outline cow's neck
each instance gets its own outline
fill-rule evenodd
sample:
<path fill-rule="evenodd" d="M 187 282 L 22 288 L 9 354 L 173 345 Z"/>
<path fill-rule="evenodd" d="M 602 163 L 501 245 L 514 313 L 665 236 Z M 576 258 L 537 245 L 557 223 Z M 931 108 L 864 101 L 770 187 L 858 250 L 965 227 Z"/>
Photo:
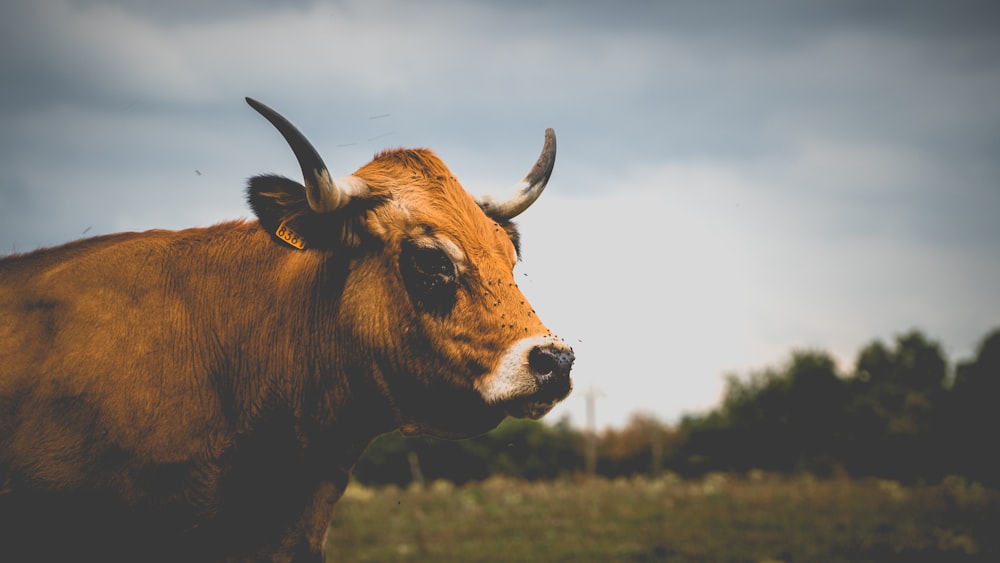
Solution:
<path fill-rule="evenodd" d="M 261 272 L 256 275 L 237 276 L 232 282 L 249 294 L 258 293 L 257 302 L 266 304 L 254 314 L 244 314 L 238 302 L 232 304 L 232 318 L 240 320 L 236 333 L 245 335 L 245 340 L 232 343 L 232 355 L 247 354 L 245 358 L 233 360 L 246 370 L 252 391 L 240 397 L 235 409 L 241 416 L 238 425 L 248 430 L 268 414 L 260 407 L 286 409 L 292 415 L 301 447 L 341 453 L 343 458 L 329 461 L 351 467 L 371 439 L 398 426 L 392 406 L 372 373 L 378 369 L 373 361 L 349 357 L 350 350 L 337 349 L 338 344 L 350 340 L 349 328 L 337 326 L 339 299 L 351 265 L 348 259 L 286 249 L 258 229 L 244 249 L 243 259 L 249 272 Z"/>

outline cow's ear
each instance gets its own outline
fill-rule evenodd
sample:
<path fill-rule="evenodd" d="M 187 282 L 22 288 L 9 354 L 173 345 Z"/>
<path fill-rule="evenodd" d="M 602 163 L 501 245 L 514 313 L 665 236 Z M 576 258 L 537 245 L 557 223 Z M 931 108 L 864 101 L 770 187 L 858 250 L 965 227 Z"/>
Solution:
<path fill-rule="evenodd" d="M 498 223 L 505 231 L 514 246 L 517 257 L 519 260 L 521 257 L 521 252 L 520 235 L 518 227 L 513 221 L 506 220 L 498 222 Z"/>
<path fill-rule="evenodd" d="M 374 204 L 375 200 L 356 200 L 333 212 L 318 213 L 311 209 L 304 185 L 284 177 L 271 175 L 261 175 L 250 179 L 247 191 L 248 201 L 262 228 L 279 243 L 301 250 L 310 249 L 328 249 L 359 246 L 370 237 L 364 230 L 362 218 L 368 207 Z"/>

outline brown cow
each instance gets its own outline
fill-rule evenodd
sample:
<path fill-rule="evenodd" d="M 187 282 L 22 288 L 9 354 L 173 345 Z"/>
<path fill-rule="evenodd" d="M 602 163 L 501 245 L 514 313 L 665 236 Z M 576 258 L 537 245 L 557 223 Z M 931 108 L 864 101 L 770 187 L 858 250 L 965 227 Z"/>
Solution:
<path fill-rule="evenodd" d="M 101 236 L 0 260 L 0 561 L 320 561 L 331 508 L 347 485 L 351 468 L 371 439 L 392 429 L 455 438 L 486 432 L 507 416 L 538 418 L 569 393 L 573 351 L 544 327 L 513 281 L 518 236 L 510 220 L 536 200 L 551 174 L 556 142 L 550 129 L 540 158 L 509 201 L 473 200 L 434 153 L 424 149 L 386 151 L 350 176 L 334 180 L 313 147 L 288 121 L 262 103 L 246 100 L 284 135 L 300 163 L 305 185 L 277 176 L 257 176 L 248 183 L 249 202 L 260 222 L 237 221 L 175 232 L 159 230 Z"/>

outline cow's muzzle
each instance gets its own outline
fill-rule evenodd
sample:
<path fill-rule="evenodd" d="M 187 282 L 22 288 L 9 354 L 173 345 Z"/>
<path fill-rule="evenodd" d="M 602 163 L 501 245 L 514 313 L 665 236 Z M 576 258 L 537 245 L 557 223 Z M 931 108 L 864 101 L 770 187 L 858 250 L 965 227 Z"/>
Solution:
<path fill-rule="evenodd" d="M 535 379 L 538 390 L 532 397 L 541 401 L 552 400 L 558 401 L 566 397 L 572 389 L 570 373 L 575 357 L 571 348 L 554 344 L 546 344 L 531 348 L 528 355 L 528 365 Z"/>
<path fill-rule="evenodd" d="M 478 390 L 487 403 L 503 405 L 510 416 L 535 419 L 544 415 L 558 402 L 568 396 L 572 388 L 570 373 L 575 359 L 574 351 L 563 342 L 551 336 L 542 336 L 522 339 L 508 350 L 496 371 L 477 385 Z"/>

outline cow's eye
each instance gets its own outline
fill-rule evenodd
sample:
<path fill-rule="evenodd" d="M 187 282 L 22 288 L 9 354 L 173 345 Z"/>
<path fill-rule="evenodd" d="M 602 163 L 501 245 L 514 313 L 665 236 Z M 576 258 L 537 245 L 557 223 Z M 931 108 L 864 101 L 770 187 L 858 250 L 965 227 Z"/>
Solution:
<path fill-rule="evenodd" d="M 451 259 L 442 249 L 435 247 L 419 246 L 410 242 L 404 242 L 400 258 L 400 271 L 407 290 L 415 306 L 419 309 L 442 315 L 447 314 L 455 303 L 456 284 L 455 266 Z"/>
<path fill-rule="evenodd" d="M 454 266 L 451 260 L 443 250 L 435 247 L 415 247 L 412 253 L 412 264 L 417 271 L 425 275 L 432 276 L 454 276 Z"/>

